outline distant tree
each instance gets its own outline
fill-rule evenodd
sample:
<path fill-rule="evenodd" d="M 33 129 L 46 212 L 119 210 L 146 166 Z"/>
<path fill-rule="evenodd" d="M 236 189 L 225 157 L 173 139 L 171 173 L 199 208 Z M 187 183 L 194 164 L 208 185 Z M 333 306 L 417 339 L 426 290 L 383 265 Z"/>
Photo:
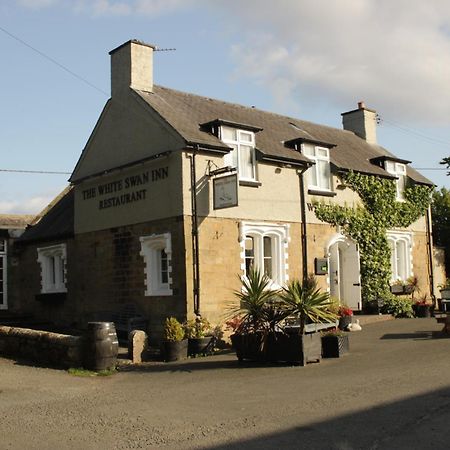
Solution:
<path fill-rule="evenodd" d="M 432 211 L 432 220 L 434 243 L 437 245 L 445 248 L 445 261 L 446 271 L 450 276 L 450 189 L 442 188 L 433 192 L 433 200 L 431 205 Z"/>
<path fill-rule="evenodd" d="M 443 158 L 443 160 L 439 163 L 445 165 L 446 165 L 449 170 L 449 172 L 447 172 L 447 176 L 450 176 L 450 157 L 446 157 L 448 158 Z"/>

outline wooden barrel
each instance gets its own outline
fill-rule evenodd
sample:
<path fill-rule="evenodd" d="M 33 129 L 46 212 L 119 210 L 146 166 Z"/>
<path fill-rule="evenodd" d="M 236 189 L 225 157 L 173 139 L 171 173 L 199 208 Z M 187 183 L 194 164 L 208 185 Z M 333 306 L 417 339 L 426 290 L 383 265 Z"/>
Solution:
<path fill-rule="evenodd" d="M 94 371 L 109 370 L 115 368 L 117 362 L 118 350 L 118 341 L 115 326 L 113 322 L 89 322 L 87 328 L 85 339 L 84 364 L 85 368 Z"/>

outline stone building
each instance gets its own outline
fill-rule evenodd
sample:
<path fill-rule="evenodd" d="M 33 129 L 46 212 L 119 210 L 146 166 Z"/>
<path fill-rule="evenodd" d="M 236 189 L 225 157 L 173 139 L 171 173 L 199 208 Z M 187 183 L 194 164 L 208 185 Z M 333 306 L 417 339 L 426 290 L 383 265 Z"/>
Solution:
<path fill-rule="evenodd" d="M 226 309 L 240 283 L 239 279 L 252 264 L 264 270 L 276 286 L 282 286 L 290 279 L 316 272 L 321 286 L 356 310 L 362 308 L 358 246 L 333 227 L 318 220 L 314 213 L 313 202 L 323 200 L 355 206 L 361 202 L 357 194 L 342 184 L 340 174 L 349 170 L 397 181 L 399 201 L 407 178 L 414 183 L 432 185 L 430 181 L 409 166 L 409 162 L 396 157 L 376 143 L 376 113 L 361 102 L 355 110 L 343 114 L 343 130 L 337 129 L 234 104 L 177 91 L 153 84 L 153 46 L 132 40 L 111 51 L 111 94 L 70 178 L 71 187 L 63 193 L 37 225 L 27 230 L 20 241 L 21 269 L 11 308 L 29 311 L 43 318 L 77 326 L 105 311 L 117 311 L 122 305 L 132 303 L 149 321 L 150 336 L 159 336 L 165 318 L 171 314 L 181 319 L 199 312 L 213 322 L 223 322 Z M 417 275 L 423 291 L 430 292 L 431 241 L 427 231 L 427 217 L 423 217 L 407 229 L 390 230 L 389 239 L 393 253 L 393 279 L 405 280 L 412 275 Z"/>

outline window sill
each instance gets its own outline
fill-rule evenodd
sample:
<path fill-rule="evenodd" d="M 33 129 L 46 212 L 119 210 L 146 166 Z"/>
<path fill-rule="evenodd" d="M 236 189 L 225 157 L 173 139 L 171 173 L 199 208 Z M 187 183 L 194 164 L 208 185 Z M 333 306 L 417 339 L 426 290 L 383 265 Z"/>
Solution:
<path fill-rule="evenodd" d="M 46 293 L 36 294 L 35 296 L 35 300 L 44 303 L 61 303 L 66 300 L 67 296 L 67 292 L 55 292 L 51 293 Z"/>
<path fill-rule="evenodd" d="M 258 187 L 262 185 L 262 183 L 258 181 L 246 180 L 239 180 L 239 186 L 254 187 Z"/>
<path fill-rule="evenodd" d="M 313 189 L 308 189 L 308 194 L 311 195 L 318 195 L 328 197 L 333 197 L 337 195 L 337 193 L 332 191 L 321 190 Z"/>
<path fill-rule="evenodd" d="M 170 289 L 171 290 L 149 291 L 145 291 L 145 296 L 148 297 L 170 296 L 174 295 L 173 294 L 173 291 Z"/>

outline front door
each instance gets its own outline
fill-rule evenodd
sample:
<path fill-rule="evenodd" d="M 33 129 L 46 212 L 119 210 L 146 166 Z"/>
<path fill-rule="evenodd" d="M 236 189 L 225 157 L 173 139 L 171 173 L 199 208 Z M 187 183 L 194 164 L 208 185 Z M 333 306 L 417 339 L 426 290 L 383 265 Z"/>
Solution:
<path fill-rule="evenodd" d="M 6 240 L 0 238 L 0 310 L 3 310 L 7 309 L 7 253 Z"/>
<path fill-rule="evenodd" d="M 359 254 L 357 244 L 348 238 L 340 237 L 329 248 L 329 269 L 330 295 L 339 300 L 341 304 L 345 304 L 354 310 L 361 310 L 362 306 L 361 301 L 361 288 L 360 277 Z"/>

